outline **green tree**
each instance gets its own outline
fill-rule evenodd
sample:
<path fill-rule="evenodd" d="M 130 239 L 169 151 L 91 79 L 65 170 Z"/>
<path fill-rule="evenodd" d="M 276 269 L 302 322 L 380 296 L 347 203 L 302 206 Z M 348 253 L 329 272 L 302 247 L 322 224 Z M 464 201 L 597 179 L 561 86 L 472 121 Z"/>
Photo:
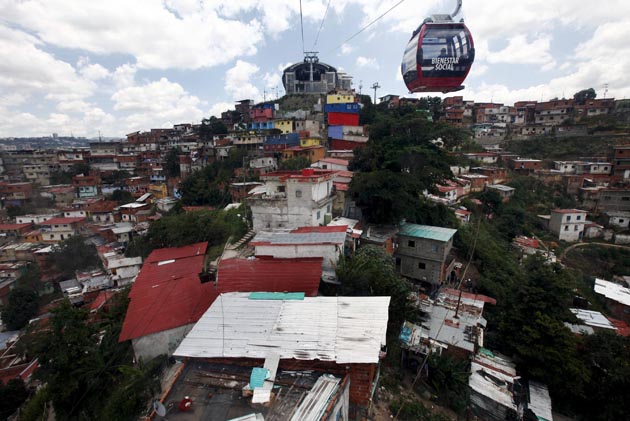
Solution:
<path fill-rule="evenodd" d="M 29 393 L 22 379 L 10 379 L 5 386 L 1 381 L 0 384 L 0 419 L 6 419 L 10 416 L 25 402 L 29 395 Z"/>
<path fill-rule="evenodd" d="M 241 238 L 247 231 L 247 225 L 244 219 L 243 210 L 234 210 L 228 211 L 218 210 L 216 211 L 201 211 L 170 215 L 165 216 L 151 225 L 146 239 L 151 249 L 157 248 L 176 247 L 208 241 L 211 247 L 222 245 L 231 237 L 235 240 Z"/>
<path fill-rule="evenodd" d="M 180 171 L 179 156 L 180 152 L 178 148 L 172 147 L 168 152 L 165 157 L 165 161 L 164 166 L 168 178 L 176 178 L 180 176 Z"/>
<path fill-rule="evenodd" d="M 207 119 L 203 119 L 201 124 L 199 127 L 199 133 L 202 140 L 210 140 L 214 135 L 227 134 L 228 130 L 224 123 L 217 117 L 212 116 Z"/>
<path fill-rule="evenodd" d="M 3 321 L 9 330 L 17 330 L 23 328 L 33 316 L 37 315 L 38 307 L 38 295 L 35 291 L 19 287 L 12 290 L 8 296 L 8 305 L 3 307 L 1 312 Z"/>
<path fill-rule="evenodd" d="M 582 419 L 595 421 L 616 420 L 627 419 L 630 412 L 630 338 L 621 336 L 614 332 L 602 331 L 584 338 L 584 342 L 580 356 L 590 372 L 591 376 L 585 387 L 584 395 L 585 399 L 574 402 L 581 410 Z"/>
<path fill-rule="evenodd" d="M 61 275 L 67 278 L 74 277 L 77 270 L 82 270 L 100 267 L 101 263 L 94 245 L 86 243 L 84 238 L 80 236 L 76 236 L 66 239 L 55 247 L 49 257 L 49 264 Z"/>
<path fill-rule="evenodd" d="M 381 248 L 374 246 L 361 247 L 350 259 L 342 256 L 336 270 L 337 277 L 341 284 L 340 294 L 350 296 L 391 296 L 391 302 L 389 308 L 389 323 L 395 329 L 399 329 L 403 321 L 412 317 L 413 312 L 409 300 L 411 286 L 409 282 L 399 277 L 396 273 L 393 258 Z"/>
<path fill-rule="evenodd" d="M 466 407 L 468 398 L 468 380 L 470 376 L 470 370 L 469 363 L 465 360 L 458 359 L 447 355 L 438 355 L 434 353 L 429 356 L 427 362 L 429 377 L 429 383 L 435 391 L 441 403 L 449 407 L 458 412 L 463 412 Z"/>
<path fill-rule="evenodd" d="M 597 96 L 596 92 L 593 88 L 589 88 L 589 89 L 582 90 L 574 94 L 574 100 L 577 106 L 578 105 L 583 105 L 587 102 L 586 101 L 595 99 Z"/>
<path fill-rule="evenodd" d="M 299 170 L 310 167 L 311 163 L 307 158 L 303 157 L 293 157 L 295 158 L 285 159 L 280 162 L 279 167 L 280 170 L 290 170 L 292 171 Z"/>
<path fill-rule="evenodd" d="M 107 200 L 115 201 L 116 202 L 120 205 L 127 204 L 132 202 L 135 200 L 132 194 L 129 192 L 125 190 L 119 189 L 115 189 L 111 194 L 107 196 Z"/>
<path fill-rule="evenodd" d="M 127 171 L 114 171 L 110 173 L 102 176 L 102 183 L 110 185 L 116 185 L 120 186 L 124 185 L 124 181 L 133 175 Z"/>

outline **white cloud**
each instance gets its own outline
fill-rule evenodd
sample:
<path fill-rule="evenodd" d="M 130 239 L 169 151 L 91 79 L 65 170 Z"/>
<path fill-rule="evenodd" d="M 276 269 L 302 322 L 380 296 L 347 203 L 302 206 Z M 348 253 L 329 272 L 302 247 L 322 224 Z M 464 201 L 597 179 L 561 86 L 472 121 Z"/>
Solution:
<path fill-rule="evenodd" d="M 55 59 L 57 58 L 37 47 L 42 44 L 39 40 L 21 31 L 10 29 L 5 26 L 0 25 L 0 88 L 5 89 L 15 94 L 29 95 L 38 92 L 44 92 L 49 99 L 65 98 L 80 99 L 91 95 L 96 86 L 90 81 L 80 76 L 71 64 Z"/>
<path fill-rule="evenodd" d="M 508 44 L 503 50 L 489 53 L 486 58 L 488 62 L 493 64 L 497 63 L 520 64 L 536 64 L 546 66 L 555 64 L 555 61 L 550 51 L 551 45 L 551 36 L 547 34 L 543 34 L 534 39 L 533 41 L 529 42 L 526 35 L 518 35 L 513 37 L 508 40 Z"/>
<path fill-rule="evenodd" d="M 77 66 L 81 75 L 87 79 L 93 81 L 104 79 L 110 76 L 109 72 L 106 68 L 99 64 L 91 64 L 89 58 L 81 57 L 78 61 Z"/>
<path fill-rule="evenodd" d="M 112 76 L 116 87 L 120 89 L 128 87 L 133 86 L 137 69 L 134 65 L 129 64 L 125 64 L 116 68 Z"/>
<path fill-rule="evenodd" d="M 256 65 L 239 59 L 234 66 L 226 72 L 225 79 L 225 91 L 232 96 L 234 100 L 251 99 L 256 99 L 260 97 L 260 90 L 252 84 L 251 79 L 259 72 L 260 68 Z"/>
<path fill-rule="evenodd" d="M 126 87 L 113 94 L 111 98 L 114 103 L 114 110 L 128 113 L 126 115 L 124 129 L 129 132 L 139 128 L 162 127 L 173 122 L 185 122 L 200 121 L 204 116 L 200 107 L 205 104 L 199 98 L 187 92 L 180 84 L 172 82 L 165 78 L 147 83 L 143 85 Z"/>
<path fill-rule="evenodd" d="M 185 14 L 181 16 L 168 10 L 161 2 L 150 0 L 110 0 L 106 2 L 89 1 L 81 3 L 81 7 L 77 7 L 66 0 L 27 0 L 19 2 L 4 1 L 0 6 L 0 14 L 4 19 L 31 30 L 48 43 L 64 48 L 73 49 L 99 54 L 126 54 L 135 57 L 138 67 L 146 69 L 165 69 L 172 68 L 197 69 L 226 63 L 239 56 L 255 54 L 263 38 L 260 23 L 255 19 L 244 22 L 219 17 L 211 3 L 194 14 Z"/>
<path fill-rule="evenodd" d="M 369 68 L 378 70 L 380 68 L 379 64 L 375 58 L 367 58 L 362 56 L 358 56 L 356 60 L 356 65 L 360 68 Z"/>
<path fill-rule="evenodd" d="M 222 112 L 235 109 L 234 103 L 220 102 L 215 104 L 209 109 L 208 113 L 208 117 L 209 116 L 221 117 Z"/>

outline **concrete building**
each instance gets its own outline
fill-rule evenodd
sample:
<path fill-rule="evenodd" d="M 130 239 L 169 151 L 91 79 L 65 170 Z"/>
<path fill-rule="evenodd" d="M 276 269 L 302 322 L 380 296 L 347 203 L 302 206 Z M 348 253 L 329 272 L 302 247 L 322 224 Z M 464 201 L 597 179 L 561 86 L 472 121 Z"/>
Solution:
<path fill-rule="evenodd" d="M 315 56 L 306 56 L 303 62 L 294 64 L 285 69 L 283 73 L 283 84 L 287 95 L 296 94 L 326 94 L 331 91 L 336 90 L 351 90 L 352 78 L 339 72 L 333 67 L 327 64 L 319 62 L 319 59 Z"/>
<path fill-rule="evenodd" d="M 623 177 L 625 179 L 630 179 L 630 145 L 626 145 L 624 146 L 618 146 L 614 148 L 614 157 L 613 161 L 614 167 L 614 175 Z"/>
<path fill-rule="evenodd" d="M 625 212 L 621 211 L 609 211 L 604 214 L 607 219 L 607 226 L 622 229 L 626 229 L 630 228 L 630 212 L 626 211 Z"/>
<path fill-rule="evenodd" d="M 507 202 L 514 194 L 516 190 L 516 189 L 511 187 L 499 184 L 496 184 L 492 185 L 488 185 L 486 189 L 497 192 L 501 197 L 504 202 Z"/>
<path fill-rule="evenodd" d="M 625 212 L 630 211 L 630 188 L 613 188 L 601 189 L 598 191 L 599 199 L 596 204 L 597 209 L 604 212 L 615 211 L 621 211 Z"/>
<path fill-rule="evenodd" d="M 581 241 L 584 235 L 587 213 L 586 211 L 575 209 L 557 209 L 551 211 L 551 215 L 549 221 L 549 230 L 556 235 L 560 241 L 565 241 L 570 242 Z"/>
<path fill-rule="evenodd" d="M 328 222 L 332 215 L 332 205 L 335 195 L 333 187 L 334 171 L 311 169 L 305 169 L 301 171 L 279 171 L 261 175 L 261 180 L 265 182 L 265 186 L 253 194 L 247 200 L 252 212 L 254 231 L 258 231 L 282 228 L 293 228 L 324 225 Z"/>
<path fill-rule="evenodd" d="M 79 235 L 80 228 L 84 225 L 86 218 L 82 217 L 76 218 L 55 218 L 44 221 L 40 225 L 43 227 L 41 231 L 43 241 L 46 243 L 58 243 L 72 237 Z"/>
<path fill-rule="evenodd" d="M 453 238 L 457 230 L 452 229 L 404 223 L 397 234 L 396 261 L 396 267 L 403 276 L 434 285 L 441 285 L 446 278 L 451 276 L 452 266 L 448 259 L 453 243 Z"/>
<path fill-rule="evenodd" d="M 319 257 L 323 258 L 322 268 L 324 280 L 334 282 L 336 278 L 335 270 L 340 257 L 344 252 L 347 226 L 328 226 L 324 227 L 308 227 L 300 228 L 287 232 L 259 232 L 249 244 L 255 247 L 255 256 L 271 256 L 277 258 L 296 258 Z"/>

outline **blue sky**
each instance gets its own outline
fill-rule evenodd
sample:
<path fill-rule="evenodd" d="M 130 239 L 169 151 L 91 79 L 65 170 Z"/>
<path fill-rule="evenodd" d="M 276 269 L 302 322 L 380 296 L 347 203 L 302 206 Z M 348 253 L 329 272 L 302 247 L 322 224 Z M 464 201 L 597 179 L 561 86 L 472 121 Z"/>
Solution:
<path fill-rule="evenodd" d="M 277 88 L 282 95 L 281 68 L 303 59 L 299 16 L 299 0 L 112 0 L 104 1 L 64 0 L 0 0 L 0 136 L 59 135 L 97 136 L 99 131 L 105 136 L 122 136 L 126 133 L 185 122 L 196 122 L 230 107 L 237 99 L 275 97 Z M 467 99 L 508 103 L 521 99 L 538 100 L 572 95 L 580 89 L 594 87 L 601 97 L 608 83 L 608 97 L 624 98 L 630 95 L 630 1 L 545 0 L 465 0 L 462 14 L 474 36 L 478 57 L 462 93 Z M 381 85 L 378 95 L 407 93 L 398 71 L 402 54 L 410 34 L 425 17 L 432 13 L 451 13 L 456 1 L 408 0 L 356 38 L 339 48 L 342 42 L 399 0 L 330 0 L 330 8 L 316 48 L 321 60 L 352 75 L 357 91 L 362 80 L 363 93 L 373 93 L 369 88 L 376 81 Z M 311 49 L 329 0 L 302 0 L 306 50 Z"/>

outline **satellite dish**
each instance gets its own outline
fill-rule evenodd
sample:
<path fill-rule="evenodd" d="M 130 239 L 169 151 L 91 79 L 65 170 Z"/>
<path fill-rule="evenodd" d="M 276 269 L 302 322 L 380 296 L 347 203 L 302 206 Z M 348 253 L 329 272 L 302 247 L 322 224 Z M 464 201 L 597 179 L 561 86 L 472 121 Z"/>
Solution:
<path fill-rule="evenodd" d="M 161 417 L 164 417 L 166 414 L 166 410 L 165 406 L 160 402 L 161 401 L 155 400 L 153 404 L 153 408 L 157 415 Z"/>

